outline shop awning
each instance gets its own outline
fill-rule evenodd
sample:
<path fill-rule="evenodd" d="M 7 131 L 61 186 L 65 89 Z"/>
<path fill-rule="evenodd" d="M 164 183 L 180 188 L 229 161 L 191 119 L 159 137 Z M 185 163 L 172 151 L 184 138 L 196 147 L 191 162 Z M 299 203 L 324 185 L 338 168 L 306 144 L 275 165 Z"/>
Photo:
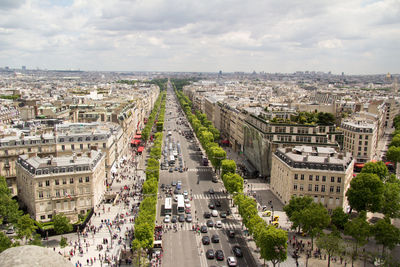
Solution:
<path fill-rule="evenodd" d="M 137 130 L 136 133 L 137 135 L 141 135 L 141 131 Z"/>
<path fill-rule="evenodd" d="M 356 167 L 363 168 L 364 167 L 364 163 L 355 163 L 354 166 Z"/>
<path fill-rule="evenodd" d="M 385 162 L 385 164 L 386 166 L 391 165 L 393 165 L 393 163 L 391 162 Z"/>
<path fill-rule="evenodd" d="M 131 144 L 137 145 L 141 143 L 141 140 L 136 140 L 132 139 L 131 142 Z"/>
<path fill-rule="evenodd" d="M 229 140 L 222 140 L 221 143 L 224 144 L 229 144 L 230 143 Z"/>
<path fill-rule="evenodd" d="M 139 152 L 137 153 L 139 153 L 143 152 L 144 148 L 142 145 L 141 147 L 139 147 L 137 151 Z"/>
<path fill-rule="evenodd" d="M 138 135 L 138 134 L 134 136 L 134 139 L 141 139 L 141 135 Z"/>

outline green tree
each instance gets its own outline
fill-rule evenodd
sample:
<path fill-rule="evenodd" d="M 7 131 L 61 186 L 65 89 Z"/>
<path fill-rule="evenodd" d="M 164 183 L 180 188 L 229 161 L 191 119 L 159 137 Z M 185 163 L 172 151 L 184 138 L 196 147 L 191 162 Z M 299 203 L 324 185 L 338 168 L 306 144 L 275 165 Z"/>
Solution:
<path fill-rule="evenodd" d="M 0 232 L 0 253 L 9 248 L 12 247 L 12 243 L 9 237 L 5 235 L 1 230 Z"/>
<path fill-rule="evenodd" d="M 382 205 L 383 199 L 383 194 L 384 188 L 383 183 L 377 175 L 372 173 L 360 173 L 351 181 L 350 186 L 346 194 L 352 211 L 353 208 L 359 212 L 365 210 L 373 212 L 376 212 L 380 210 Z"/>
<path fill-rule="evenodd" d="M 273 226 L 269 226 L 267 229 L 263 229 L 260 234 L 260 239 L 258 243 L 260 244 L 260 254 L 262 259 L 273 262 L 272 263 L 275 267 L 277 263 L 285 261 L 287 258 L 287 241 L 288 239 L 287 232 L 281 229 L 277 229 L 277 228 Z"/>
<path fill-rule="evenodd" d="M 382 206 L 382 213 L 391 218 L 400 218 L 400 185 L 398 182 L 392 183 L 388 182 L 384 184 L 384 189 L 383 196 L 384 200 Z"/>
<path fill-rule="evenodd" d="M 37 229 L 37 227 L 34 222 L 34 220 L 30 218 L 29 214 L 25 214 L 19 218 L 17 224 L 16 223 L 17 229 L 17 236 L 21 239 L 27 239 L 31 237 L 33 232 Z"/>
<path fill-rule="evenodd" d="M 392 139 L 391 144 L 390 142 L 389 147 L 393 147 L 392 146 L 396 147 L 400 147 L 400 135 L 394 135 L 394 137 Z"/>
<path fill-rule="evenodd" d="M 40 234 L 36 234 L 34 236 L 33 234 L 33 238 L 27 243 L 30 245 L 43 246 Z"/>
<path fill-rule="evenodd" d="M 138 265 L 139 266 L 141 266 L 141 261 L 140 263 L 141 257 L 141 251 L 143 247 L 141 241 L 137 240 L 139 239 L 134 239 L 132 242 L 132 250 L 137 253 Z"/>
<path fill-rule="evenodd" d="M 61 235 L 65 233 L 71 232 L 73 228 L 71 224 L 69 219 L 62 213 L 54 215 L 53 220 L 54 229 L 57 234 L 61 234 Z"/>
<path fill-rule="evenodd" d="M 220 170 L 219 169 L 221 165 L 222 160 L 226 159 L 226 153 L 222 148 L 218 146 L 211 150 L 211 156 L 210 160 L 216 170 Z"/>
<path fill-rule="evenodd" d="M 316 203 L 312 202 L 310 206 L 299 212 L 300 214 L 300 220 L 303 231 L 310 235 L 312 248 L 313 250 L 313 243 L 314 237 L 322 232 L 322 230 L 328 226 L 330 222 L 330 218 L 327 209 L 320 203 Z"/>
<path fill-rule="evenodd" d="M 240 175 L 232 173 L 227 173 L 222 177 L 224 184 L 224 186 L 229 193 L 232 194 L 235 192 L 239 193 L 243 192 L 243 179 Z"/>
<path fill-rule="evenodd" d="M 361 173 L 371 173 L 375 174 L 383 181 L 389 176 L 389 172 L 384 162 L 380 161 L 376 162 L 370 162 L 366 163 L 364 167 L 362 168 Z"/>
<path fill-rule="evenodd" d="M 354 261 L 358 255 L 358 247 L 364 246 L 368 241 L 367 240 L 371 233 L 371 227 L 369 223 L 367 222 L 366 217 L 366 211 L 363 211 L 359 213 L 358 217 L 353 219 L 345 224 L 345 229 L 344 233 L 353 237 L 354 241 L 353 251 L 352 256 L 352 261 Z"/>
<path fill-rule="evenodd" d="M 392 146 L 390 146 L 386 154 L 387 159 L 395 163 L 400 162 L 400 147 Z"/>
<path fill-rule="evenodd" d="M 327 235 L 323 234 L 316 240 L 316 244 L 318 248 L 325 251 L 328 255 L 328 267 L 330 266 L 331 258 L 334 255 L 339 255 L 344 251 L 344 247 L 342 239 L 336 235 L 331 233 L 331 234 Z"/>
<path fill-rule="evenodd" d="M 300 226 L 300 222 L 296 219 L 299 219 L 298 216 L 293 216 L 293 214 L 295 214 L 303 210 L 308 207 L 313 203 L 313 199 L 311 197 L 307 196 L 302 197 L 292 196 L 292 197 L 289 202 L 289 204 L 285 205 L 283 209 L 290 220 L 293 223 L 292 228 L 294 229 Z M 300 230 L 300 229 L 301 228 L 297 229 Z"/>
<path fill-rule="evenodd" d="M 135 238 L 139 240 L 141 242 L 142 248 L 149 249 L 153 247 L 153 238 L 154 227 L 150 227 L 152 226 L 148 223 L 143 223 L 139 225 L 135 225 Z"/>
<path fill-rule="evenodd" d="M 334 209 L 331 216 L 331 223 L 337 227 L 337 229 L 344 230 L 344 227 L 347 222 L 348 222 L 349 216 L 349 215 L 345 213 L 341 207 L 337 207 L 339 208 Z"/>
<path fill-rule="evenodd" d="M 19 210 L 19 207 L 17 202 L 11 197 L 11 193 L 6 182 L 6 179 L 2 176 L 0 176 L 0 224 L 6 222 L 15 224 L 22 215 L 22 211 Z"/>
<path fill-rule="evenodd" d="M 233 173 L 233 175 L 236 171 L 236 167 L 237 168 L 236 164 L 234 160 L 230 160 L 226 159 L 221 161 L 221 177 L 222 177 L 227 173 Z"/>
<path fill-rule="evenodd" d="M 400 243 L 400 229 L 399 229 L 391 224 L 389 218 L 383 218 L 385 219 L 381 219 L 372 227 L 372 231 L 374 234 L 375 239 L 377 244 L 381 244 L 382 246 L 382 257 L 384 257 L 385 249 L 388 248 L 391 250 L 398 244 Z"/>

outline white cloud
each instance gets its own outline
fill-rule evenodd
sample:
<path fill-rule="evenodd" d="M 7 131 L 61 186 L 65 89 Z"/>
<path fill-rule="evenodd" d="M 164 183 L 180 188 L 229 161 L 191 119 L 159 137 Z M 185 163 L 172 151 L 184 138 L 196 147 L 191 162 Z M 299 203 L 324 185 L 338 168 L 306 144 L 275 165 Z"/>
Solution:
<path fill-rule="evenodd" d="M 322 1 L 318 0 L 293 0 L 281 1 L 269 0 L 229 1 L 127 0 L 104 1 L 96 0 L 34 0 L 18 1 L 0 0 L 0 59 L 2 64 L 17 67 L 23 65 L 46 68 L 77 68 L 91 70 L 133 70 L 196 71 L 237 71 L 259 71 L 288 72 L 307 69 L 352 73 L 399 73 L 400 68 L 393 58 L 399 57 L 400 33 L 400 2 L 396 0 L 371 1 L 353 0 Z"/>

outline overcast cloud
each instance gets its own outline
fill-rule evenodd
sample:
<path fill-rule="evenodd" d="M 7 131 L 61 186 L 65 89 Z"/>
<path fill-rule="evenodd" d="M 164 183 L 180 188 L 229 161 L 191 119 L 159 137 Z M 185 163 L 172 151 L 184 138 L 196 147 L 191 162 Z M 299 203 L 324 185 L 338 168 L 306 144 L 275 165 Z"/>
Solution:
<path fill-rule="evenodd" d="M 29 68 L 100 70 L 111 70 L 200 71 L 240 71 L 293 72 L 297 70 L 310 70 L 340 72 L 357 74 L 374 73 L 400 73 L 400 0 L 329 0 L 246 0 L 203 0 L 199 1 L 183 0 L 31 0 L 0 0 L 0 66 L 20 67 L 24 64 Z"/>

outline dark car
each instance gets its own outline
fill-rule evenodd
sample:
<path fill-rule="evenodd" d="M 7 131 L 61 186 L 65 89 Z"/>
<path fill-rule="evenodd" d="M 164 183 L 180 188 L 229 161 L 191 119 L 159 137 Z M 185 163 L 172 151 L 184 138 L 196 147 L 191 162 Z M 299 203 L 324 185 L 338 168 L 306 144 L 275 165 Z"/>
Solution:
<path fill-rule="evenodd" d="M 213 243 L 219 243 L 219 239 L 220 240 L 218 235 L 216 234 L 212 235 L 212 238 L 211 239 Z"/>
<path fill-rule="evenodd" d="M 217 177 L 212 177 L 212 182 L 217 183 L 218 183 L 218 181 Z"/>
<path fill-rule="evenodd" d="M 171 184 L 172 186 L 176 186 L 177 182 L 176 184 L 176 181 L 172 181 Z"/>
<path fill-rule="evenodd" d="M 174 194 L 179 194 L 180 192 L 180 190 L 176 188 L 174 190 Z"/>
<path fill-rule="evenodd" d="M 226 212 L 220 212 L 220 217 L 222 218 L 226 218 L 227 216 Z"/>
<path fill-rule="evenodd" d="M 180 167 L 179 170 L 180 173 L 184 172 L 183 171 L 182 167 Z"/>
<path fill-rule="evenodd" d="M 227 237 L 234 238 L 235 237 L 235 233 L 234 230 L 228 230 L 227 235 L 229 236 Z"/>
<path fill-rule="evenodd" d="M 238 246 L 234 246 L 232 249 L 233 254 L 237 257 L 243 257 L 243 254 L 241 248 Z"/>
<path fill-rule="evenodd" d="M 165 188 L 165 184 L 161 184 L 161 187 L 159 188 L 164 189 Z"/>
<path fill-rule="evenodd" d="M 172 215 L 171 223 L 176 223 L 177 221 L 177 217 L 175 214 L 173 217 Z"/>
<path fill-rule="evenodd" d="M 214 225 L 213 221 L 211 220 L 207 220 L 207 226 L 209 227 L 213 227 Z"/>
<path fill-rule="evenodd" d="M 209 212 L 204 212 L 204 218 L 210 218 L 211 217 L 211 213 Z"/>
<path fill-rule="evenodd" d="M 173 172 L 173 168 L 171 167 L 169 170 L 169 172 Z"/>
<path fill-rule="evenodd" d="M 179 220 L 178 218 L 179 222 L 185 222 L 185 217 L 182 213 L 180 216 L 179 214 Z"/>
<path fill-rule="evenodd" d="M 215 193 L 213 189 L 211 187 L 208 191 L 209 194 L 214 194 Z"/>
<path fill-rule="evenodd" d="M 212 202 L 210 202 L 208 206 L 210 209 L 215 209 L 215 204 Z"/>
<path fill-rule="evenodd" d="M 216 250 L 215 255 L 216 255 L 216 259 L 221 261 L 224 260 L 224 255 L 222 250 Z"/>
<path fill-rule="evenodd" d="M 203 227 L 202 225 L 200 229 L 201 233 L 207 233 L 208 231 L 207 226 L 203 225 Z"/>
<path fill-rule="evenodd" d="M 209 245 L 210 243 L 210 238 L 208 236 L 204 236 L 203 235 L 202 240 L 203 245 Z"/>
<path fill-rule="evenodd" d="M 206 253 L 207 260 L 208 259 L 214 259 L 215 258 L 215 254 L 213 249 L 208 249 Z"/>
<path fill-rule="evenodd" d="M 221 207 L 221 202 L 218 200 L 215 201 L 215 206 L 217 207 Z"/>

